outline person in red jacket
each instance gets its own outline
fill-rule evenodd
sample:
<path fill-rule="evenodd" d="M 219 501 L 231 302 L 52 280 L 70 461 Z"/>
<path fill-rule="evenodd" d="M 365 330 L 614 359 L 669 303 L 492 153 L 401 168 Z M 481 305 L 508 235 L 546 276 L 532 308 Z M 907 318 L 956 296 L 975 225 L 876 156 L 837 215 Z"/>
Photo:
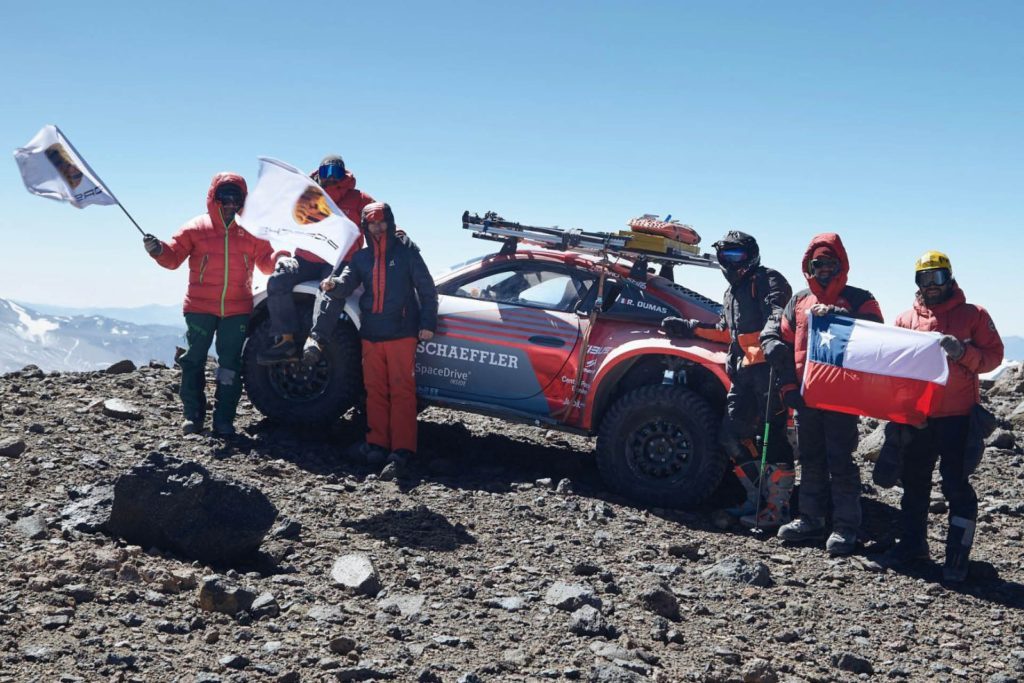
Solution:
<path fill-rule="evenodd" d="M 363 209 L 361 228 L 367 239 L 367 246 L 355 254 L 348 265 L 338 277 L 325 279 L 320 286 L 331 298 L 342 302 L 362 284 L 364 290 L 359 300 L 363 366 L 369 432 L 366 443 L 360 445 L 359 451 L 369 462 L 382 461 L 389 451 L 399 466 L 414 455 L 417 449 L 416 398 L 414 364 L 417 342 L 431 339 L 436 329 L 438 300 L 435 285 L 417 247 L 399 238 L 393 214 L 388 204 L 376 202 Z"/>
<path fill-rule="evenodd" d="M 144 247 L 160 266 L 170 269 L 177 269 L 185 259 L 189 260 L 189 283 L 184 302 L 187 350 L 178 360 L 182 370 L 180 392 L 185 418 L 182 429 L 185 434 L 196 433 L 204 427 L 206 403 L 204 393 L 206 358 L 215 336 L 218 359 L 213 427 L 218 436 L 234 435 L 233 423 L 242 388 L 239 375 L 242 349 L 253 304 L 252 281 L 254 267 L 265 273 L 272 272 L 276 258 L 287 252 L 274 253 L 270 243 L 251 235 L 234 222 L 235 214 L 243 206 L 247 190 L 245 180 L 235 173 L 219 173 L 213 178 L 207 194 L 207 213 L 194 218 L 181 227 L 170 241 L 164 243 L 151 234 L 144 235 Z"/>
<path fill-rule="evenodd" d="M 303 282 L 313 280 L 320 282 L 326 277 L 339 274 L 350 259 L 363 246 L 363 238 L 361 234 L 337 266 L 306 250 L 297 249 L 293 257 L 281 259 L 267 283 L 267 307 L 270 320 L 271 335 L 276 339 L 274 345 L 258 354 L 256 362 L 266 365 L 297 360 L 298 352 L 294 336 L 299 330 L 299 321 L 292 293 L 295 286 Z M 343 159 L 337 155 L 328 155 L 322 160 L 318 169 L 311 174 L 312 179 L 319 184 L 348 218 L 358 226 L 362 208 L 374 201 L 370 195 L 357 189 L 355 176 L 346 169 Z M 318 295 L 314 311 L 314 317 L 323 306 L 323 297 Z"/>
<path fill-rule="evenodd" d="M 783 401 L 795 410 L 801 475 L 798 519 L 779 528 L 777 537 L 788 542 L 824 538 L 826 513 L 830 494 L 832 502 L 832 532 L 825 543 L 830 555 L 847 555 L 855 549 L 861 524 L 860 483 L 859 469 L 852 457 L 858 443 L 858 416 L 804 406 L 798 383 L 806 361 L 808 313 L 817 316 L 836 314 L 882 323 L 883 319 L 879 304 L 869 291 L 847 285 L 849 258 L 838 234 L 823 232 L 812 239 L 803 256 L 802 267 L 809 287 L 794 295 L 779 318 L 769 321 L 760 337 L 767 357 L 780 376 Z"/>
<path fill-rule="evenodd" d="M 918 288 L 913 307 L 895 320 L 898 327 L 942 334 L 940 344 L 948 356 L 949 376 L 936 408 L 923 426 L 911 433 L 903 455 L 900 539 L 886 557 L 896 565 L 927 559 L 929 554 L 926 532 L 933 471 L 938 460 L 942 480 L 941 489 L 950 506 L 943 576 L 946 581 L 957 583 L 967 579 L 969 555 L 973 544 L 977 514 L 977 496 L 968 479 L 978 462 L 970 462 L 967 456 L 971 412 L 980 400 L 978 374 L 997 368 L 1003 359 L 1003 343 L 988 312 L 982 307 L 967 303 L 963 292 L 953 277 L 949 258 L 941 252 L 928 251 L 915 263 L 915 281 Z"/>

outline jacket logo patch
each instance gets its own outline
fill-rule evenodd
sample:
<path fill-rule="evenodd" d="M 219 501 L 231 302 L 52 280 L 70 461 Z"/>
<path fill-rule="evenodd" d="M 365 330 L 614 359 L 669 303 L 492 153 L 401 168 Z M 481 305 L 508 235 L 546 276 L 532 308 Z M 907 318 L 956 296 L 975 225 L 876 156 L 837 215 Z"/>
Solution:
<path fill-rule="evenodd" d="M 395 262 L 393 258 L 389 263 L 388 266 L 391 267 L 395 266 Z"/>

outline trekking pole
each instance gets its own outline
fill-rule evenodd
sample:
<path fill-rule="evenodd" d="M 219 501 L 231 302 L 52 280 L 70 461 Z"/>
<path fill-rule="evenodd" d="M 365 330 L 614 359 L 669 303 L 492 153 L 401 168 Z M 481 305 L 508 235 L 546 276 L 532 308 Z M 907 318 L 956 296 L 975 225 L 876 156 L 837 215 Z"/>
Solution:
<path fill-rule="evenodd" d="M 772 398 L 774 394 L 774 368 L 770 364 L 768 392 L 766 398 L 766 406 L 759 477 L 758 484 L 758 495 L 755 513 L 755 521 L 754 534 L 760 534 L 760 514 L 764 489 L 764 475 L 766 468 L 767 452 L 769 441 L 771 408 Z"/>

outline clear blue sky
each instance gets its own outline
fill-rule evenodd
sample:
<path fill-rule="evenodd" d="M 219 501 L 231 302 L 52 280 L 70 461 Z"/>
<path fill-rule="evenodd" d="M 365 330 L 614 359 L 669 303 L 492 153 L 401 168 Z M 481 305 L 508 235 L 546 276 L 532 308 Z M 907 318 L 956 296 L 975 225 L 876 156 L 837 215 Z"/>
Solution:
<path fill-rule="evenodd" d="M 0 30 L 0 134 L 9 153 L 29 140 L 44 123 L 57 123 L 145 229 L 167 239 L 182 222 L 204 210 L 205 189 L 214 172 L 235 169 L 255 181 L 258 155 L 272 156 L 311 169 L 325 153 L 341 153 L 365 190 L 390 203 L 435 270 L 490 249 L 458 228 L 462 210 L 494 210 L 519 221 L 613 230 L 638 213 L 671 213 L 696 227 L 708 245 L 731 227 L 753 233 L 762 244 L 763 260 L 800 286 L 799 257 L 813 233 L 839 231 L 853 259 L 851 282 L 874 291 L 890 321 L 912 301 L 912 262 L 925 249 L 945 250 L 969 299 L 989 307 L 1003 335 L 1024 334 L 1024 316 L 1018 297 L 1024 261 L 1024 40 L 1024 4 L 1017 2 L 784 2 L 498 2 L 354 3 L 10 3 Z M 187 274 L 161 270 L 146 257 L 137 233 L 115 206 L 80 210 L 26 193 L 10 156 L 0 167 L 0 297 L 73 305 L 135 305 L 181 301 Z M 684 275 L 695 288 L 719 298 L 725 281 L 713 271 Z"/>

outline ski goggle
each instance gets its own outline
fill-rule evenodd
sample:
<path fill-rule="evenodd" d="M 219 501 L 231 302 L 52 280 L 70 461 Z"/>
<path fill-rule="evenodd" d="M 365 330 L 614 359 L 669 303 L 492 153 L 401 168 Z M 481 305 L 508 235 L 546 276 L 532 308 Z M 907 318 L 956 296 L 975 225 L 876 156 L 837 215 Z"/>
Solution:
<path fill-rule="evenodd" d="M 937 286 L 942 286 L 951 281 L 951 273 L 948 269 L 942 268 L 937 269 L 918 271 L 915 275 L 915 281 L 918 286 L 922 288 Z"/>
<path fill-rule="evenodd" d="M 821 258 L 812 259 L 809 264 L 810 272 L 813 274 L 819 270 L 827 268 L 834 271 L 838 269 L 839 265 L 839 260 L 832 258 L 825 257 Z"/>
<path fill-rule="evenodd" d="M 746 262 L 749 257 L 748 251 L 740 247 L 731 247 L 722 249 L 717 252 L 717 258 L 720 264 L 725 265 L 737 265 Z"/>
<path fill-rule="evenodd" d="M 243 194 L 237 190 L 231 189 L 218 189 L 215 194 L 215 201 L 222 203 L 227 203 L 237 205 L 242 205 L 243 201 Z"/>
<path fill-rule="evenodd" d="M 338 164 L 331 164 L 329 165 L 324 165 L 319 167 L 318 172 L 318 176 L 321 182 L 336 181 L 344 180 L 345 175 L 345 166 Z"/>

